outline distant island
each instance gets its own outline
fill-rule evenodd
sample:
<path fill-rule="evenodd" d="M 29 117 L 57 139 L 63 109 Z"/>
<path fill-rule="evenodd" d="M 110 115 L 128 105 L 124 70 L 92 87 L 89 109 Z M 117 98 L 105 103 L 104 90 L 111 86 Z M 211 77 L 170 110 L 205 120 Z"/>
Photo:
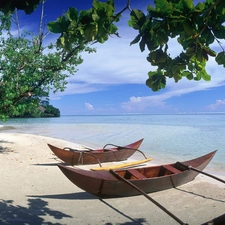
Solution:
<path fill-rule="evenodd" d="M 28 110 L 18 115 L 13 115 L 9 117 L 12 118 L 39 118 L 44 117 L 42 118 L 51 117 L 60 117 L 60 110 L 49 104 L 49 102 L 45 101 L 36 108 L 36 110 Z"/>
<path fill-rule="evenodd" d="M 59 109 L 52 106 L 52 105 L 49 105 L 45 106 L 39 106 L 39 108 L 41 112 L 40 117 L 60 117 L 60 111 Z"/>

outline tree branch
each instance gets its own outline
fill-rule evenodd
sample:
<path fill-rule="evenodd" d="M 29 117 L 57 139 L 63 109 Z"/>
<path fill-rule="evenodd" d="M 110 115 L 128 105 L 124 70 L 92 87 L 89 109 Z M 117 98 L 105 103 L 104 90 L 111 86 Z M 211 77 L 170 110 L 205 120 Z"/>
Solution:
<path fill-rule="evenodd" d="M 217 0 L 208 10 L 208 13 L 205 21 L 205 25 L 202 29 L 198 35 L 196 35 L 196 39 L 198 39 L 199 36 L 203 33 L 206 28 L 207 26 L 208 28 L 208 23 L 210 16 L 211 13 L 214 7 L 219 4 L 221 0 Z"/>
<path fill-rule="evenodd" d="M 39 27 L 38 36 L 39 43 L 37 44 L 39 45 L 38 49 L 38 53 L 40 52 L 44 38 L 46 37 L 49 32 L 48 31 L 46 35 L 43 34 L 43 24 L 44 12 L 44 8 L 46 0 L 42 0 L 42 3 L 41 14 Z"/>
<path fill-rule="evenodd" d="M 16 24 L 18 31 L 18 37 L 20 38 L 21 37 L 20 26 L 19 21 L 17 8 L 15 11 L 15 18 L 12 17 L 12 21 Z"/>

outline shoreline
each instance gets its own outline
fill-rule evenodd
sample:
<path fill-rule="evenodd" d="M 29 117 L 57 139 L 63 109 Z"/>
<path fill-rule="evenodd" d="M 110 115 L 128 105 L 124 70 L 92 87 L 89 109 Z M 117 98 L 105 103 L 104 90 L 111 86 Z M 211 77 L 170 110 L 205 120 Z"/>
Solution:
<path fill-rule="evenodd" d="M 32 134 L 40 136 L 49 137 L 66 141 L 71 144 L 72 143 L 80 143 L 81 146 L 83 143 L 87 143 L 87 146 L 91 148 L 102 148 L 105 144 L 105 139 L 99 139 L 95 134 L 95 140 L 93 140 L 90 134 L 85 135 L 79 133 L 74 135 L 75 138 L 71 138 L 71 134 L 67 132 L 67 129 L 62 131 L 67 135 L 58 135 L 50 130 L 53 128 L 47 129 L 50 127 L 46 127 L 47 131 L 46 133 L 44 126 L 35 131 L 29 126 L 25 129 L 20 127 L 9 125 L 0 125 L 0 135 L 3 131 L 3 133 L 9 133 L 7 134 L 14 133 L 23 134 L 27 135 Z M 192 154 L 194 153 L 189 154 L 188 152 L 181 152 L 181 155 L 179 155 L 179 146 L 176 150 L 176 148 L 168 150 L 167 148 L 159 148 L 156 152 L 156 150 L 151 151 L 151 146 L 153 141 L 149 142 L 144 137 L 144 141 L 139 149 L 145 153 L 147 157 L 153 157 L 153 161 L 156 165 L 161 164 L 184 160 L 189 160 L 195 158 L 212 151 L 217 149 L 214 148 L 203 150 L 205 147 L 201 149 L 198 154 Z M 224 153 L 220 148 L 208 166 L 207 165 L 206 171 L 210 172 L 210 171 L 219 176 L 223 176 L 225 168 L 223 157 L 224 157 Z M 117 137 L 117 139 L 113 138 L 113 141 L 108 142 L 116 144 L 118 143 L 128 144 L 134 141 L 133 138 L 136 140 L 143 138 L 143 136 L 136 137 L 135 135 L 126 142 L 124 143 L 123 135 Z M 131 156 L 131 159 L 136 160 L 143 159 L 142 155 L 138 154 Z M 193 149 L 189 151 L 199 152 Z M 29 129 L 32 131 L 29 134 Z M 41 134 L 44 132 L 44 135 Z M 81 137 L 80 139 L 79 134 Z"/>
<path fill-rule="evenodd" d="M 132 224 L 171 225 L 179 224 L 155 205 L 142 196 L 127 197 L 123 198 L 99 199 L 74 186 L 61 172 L 55 164 L 60 163 L 48 147 L 47 143 L 53 144 L 60 147 L 67 145 L 80 148 L 80 144 L 54 138 L 30 134 L 6 133 L 0 133 L 0 160 L 1 164 L 0 168 L 1 180 L 0 191 L 1 195 L 0 200 L 0 224 L 7 225 L 19 224 L 23 225 L 28 224 L 64 224 L 105 225 Z M 224 191 L 225 185 L 201 174 L 199 174 L 195 180 L 177 188 L 150 194 L 150 196 L 165 207 L 183 221 L 191 225 L 201 224 L 214 218 L 224 214 L 225 204 L 225 198 Z"/>

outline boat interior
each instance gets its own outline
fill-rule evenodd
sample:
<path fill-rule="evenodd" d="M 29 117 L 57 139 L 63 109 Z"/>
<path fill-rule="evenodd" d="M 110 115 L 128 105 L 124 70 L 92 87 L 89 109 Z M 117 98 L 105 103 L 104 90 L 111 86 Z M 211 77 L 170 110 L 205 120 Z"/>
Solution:
<path fill-rule="evenodd" d="M 177 163 L 168 165 L 155 166 L 151 167 L 135 168 L 125 169 L 127 170 L 116 171 L 119 175 L 126 179 L 136 180 L 158 177 L 176 174 L 178 174 L 188 169 L 183 167 L 182 167 L 178 161 Z"/>

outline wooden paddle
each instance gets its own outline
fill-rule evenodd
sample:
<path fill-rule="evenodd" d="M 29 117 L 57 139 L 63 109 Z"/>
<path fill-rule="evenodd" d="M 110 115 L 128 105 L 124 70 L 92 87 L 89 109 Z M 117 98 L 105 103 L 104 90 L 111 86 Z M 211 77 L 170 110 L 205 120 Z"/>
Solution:
<path fill-rule="evenodd" d="M 188 225 L 188 224 L 183 222 L 173 214 L 169 211 L 163 206 L 155 200 L 148 195 L 142 190 L 132 183 L 126 179 L 122 177 L 113 170 L 111 169 L 108 171 L 112 174 L 118 179 L 123 181 L 133 188 L 137 190 L 139 192 L 145 197 L 156 205 L 170 216 L 180 224 L 184 225 Z"/>
<path fill-rule="evenodd" d="M 107 171 L 111 169 L 118 169 L 122 168 L 129 167 L 136 165 L 139 165 L 150 161 L 154 158 L 147 158 L 147 159 L 135 161 L 133 162 L 123 163 L 118 165 L 103 167 L 92 168 L 91 170 L 97 171 L 98 170 L 107 170 Z"/>
<path fill-rule="evenodd" d="M 82 146 L 82 148 L 84 148 L 84 149 L 74 149 L 69 147 L 64 147 L 63 150 L 73 151 L 72 152 L 80 152 L 80 151 L 95 151 L 92 149 L 88 147 Z M 85 149 L 85 150 L 84 149 Z"/>
<path fill-rule="evenodd" d="M 177 163 L 185 168 L 185 169 L 192 170 L 199 173 L 203 174 L 210 177 L 223 183 L 225 183 L 225 180 L 222 179 L 208 173 L 202 171 L 198 169 L 191 166 L 186 165 L 180 162 L 177 162 Z"/>

